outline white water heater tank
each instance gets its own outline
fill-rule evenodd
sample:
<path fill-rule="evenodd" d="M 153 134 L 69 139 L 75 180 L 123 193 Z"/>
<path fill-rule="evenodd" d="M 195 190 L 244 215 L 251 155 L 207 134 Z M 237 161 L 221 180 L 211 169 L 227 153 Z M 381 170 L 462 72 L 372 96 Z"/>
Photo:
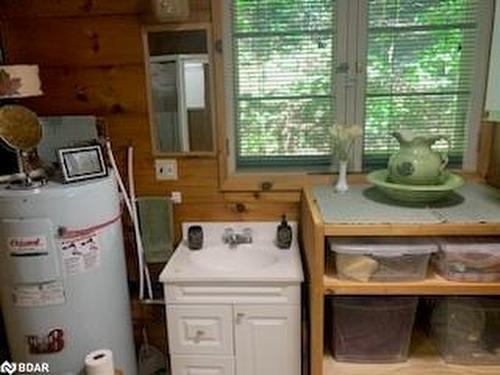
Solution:
<path fill-rule="evenodd" d="M 137 371 L 133 338 L 120 213 L 119 197 L 114 175 L 102 179 L 65 185 L 52 182 L 38 188 L 26 190 L 14 190 L 0 184 L 0 271 L 1 307 L 5 322 L 10 351 L 14 362 L 48 363 L 52 374 L 78 374 L 83 370 L 85 355 L 94 350 L 104 348 L 112 350 L 116 368 L 122 369 L 126 375 L 135 375 Z"/>

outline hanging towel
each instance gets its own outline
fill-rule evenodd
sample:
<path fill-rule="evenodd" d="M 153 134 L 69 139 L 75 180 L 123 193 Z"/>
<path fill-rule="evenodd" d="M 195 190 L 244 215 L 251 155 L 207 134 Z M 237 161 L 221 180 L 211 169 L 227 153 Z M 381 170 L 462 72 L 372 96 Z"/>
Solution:
<path fill-rule="evenodd" d="M 173 210 L 172 201 L 166 197 L 139 197 L 137 200 L 137 206 L 141 236 L 145 255 L 145 259 L 147 263 L 156 263 L 167 262 L 172 254 L 174 249 L 173 244 L 174 239 Z"/>

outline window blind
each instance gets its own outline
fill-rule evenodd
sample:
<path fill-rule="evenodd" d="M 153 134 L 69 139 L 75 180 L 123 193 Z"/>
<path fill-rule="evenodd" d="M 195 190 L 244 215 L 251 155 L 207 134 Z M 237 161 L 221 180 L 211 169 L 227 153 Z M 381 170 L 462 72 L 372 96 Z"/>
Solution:
<path fill-rule="evenodd" d="M 450 144 L 450 159 L 454 166 L 460 166 L 466 142 L 466 125 L 474 73 L 474 58 L 477 46 L 479 0 L 368 0 L 368 40 L 365 109 L 364 167 L 368 169 L 386 166 L 388 156 L 398 148 L 398 143 L 387 134 L 398 129 L 409 129 L 418 134 L 440 134 L 448 137 Z M 437 146 L 447 149 L 444 144 Z"/>
<path fill-rule="evenodd" d="M 330 132 L 335 114 L 334 84 L 332 71 L 335 64 L 335 0 L 233 0 L 231 4 L 231 42 L 232 54 L 233 109 L 235 128 L 236 168 L 246 168 L 268 166 L 289 166 L 329 164 L 331 151 Z"/>

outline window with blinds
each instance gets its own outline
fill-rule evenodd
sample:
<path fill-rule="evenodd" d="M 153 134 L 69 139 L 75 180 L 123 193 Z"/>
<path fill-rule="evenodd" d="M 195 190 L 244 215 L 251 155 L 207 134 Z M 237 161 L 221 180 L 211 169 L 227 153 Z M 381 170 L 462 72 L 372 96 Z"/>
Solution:
<path fill-rule="evenodd" d="M 231 42 L 233 61 L 233 111 L 235 130 L 236 167 L 289 166 L 327 164 L 331 161 L 330 131 L 335 114 L 334 103 L 334 86 L 332 74 L 335 58 L 334 48 L 335 34 L 335 0 L 233 0 L 231 6 Z"/>
<path fill-rule="evenodd" d="M 459 167 L 467 150 L 470 124 L 479 123 L 481 106 L 480 92 L 487 75 L 477 66 L 482 57 L 486 59 L 489 36 L 479 22 L 492 22 L 484 19 L 486 4 L 491 7 L 491 0 L 224 0 L 225 23 L 224 34 L 225 64 L 227 88 L 230 92 L 229 105 L 231 159 L 234 169 L 281 167 L 326 167 L 332 162 L 330 129 L 338 119 L 350 123 L 363 122 L 364 138 L 354 151 L 353 168 L 367 170 L 385 167 L 388 158 L 399 146 L 390 134 L 396 130 L 411 130 L 417 134 L 441 134 L 450 140 L 435 146 L 449 151 L 452 166 Z"/>
<path fill-rule="evenodd" d="M 386 165 L 388 156 L 398 148 L 398 143 L 388 135 L 396 129 L 408 129 L 417 134 L 439 134 L 448 137 L 452 164 L 460 166 L 466 142 L 466 125 L 471 95 L 471 87 L 474 81 L 474 68 L 477 40 L 479 0 L 370 0 L 368 4 L 368 41 L 366 95 L 365 99 L 364 168 L 382 167 Z"/>

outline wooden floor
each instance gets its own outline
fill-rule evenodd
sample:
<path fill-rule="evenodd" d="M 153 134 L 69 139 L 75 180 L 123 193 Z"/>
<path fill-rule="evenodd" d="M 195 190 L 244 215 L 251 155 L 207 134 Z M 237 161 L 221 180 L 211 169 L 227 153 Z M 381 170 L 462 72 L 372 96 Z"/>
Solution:
<path fill-rule="evenodd" d="M 414 334 L 410 351 L 410 358 L 407 362 L 392 364 L 356 364 L 336 362 L 329 354 L 325 354 L 323 365 L 323 374 L 326 375 L 500 375 L 500 366 L 468 366 L 448 365 L 441 359 L 436 349 L 432 343 L 422 335 Z"/>

